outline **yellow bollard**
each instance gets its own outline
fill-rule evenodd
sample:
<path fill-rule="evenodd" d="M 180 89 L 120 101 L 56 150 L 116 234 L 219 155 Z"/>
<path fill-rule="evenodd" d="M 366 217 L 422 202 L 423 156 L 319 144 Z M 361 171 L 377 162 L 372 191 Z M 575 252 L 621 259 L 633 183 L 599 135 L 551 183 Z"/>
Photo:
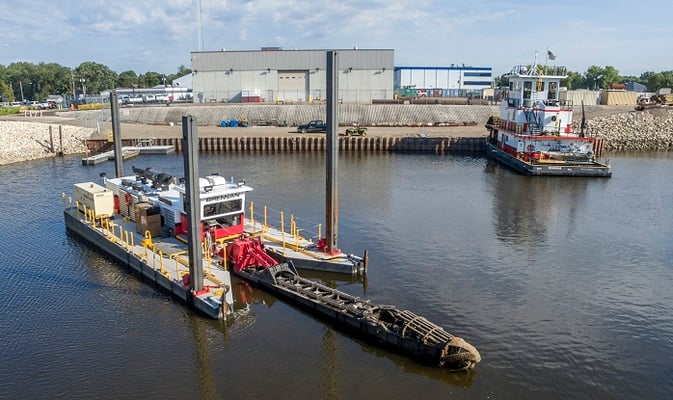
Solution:
<path fill-rule="evenodd" d="M 154 250 L 154 246 L 151 233 L 148 229 L 147 231 L 146 229 L 143 242 L 147 244 L 148 247 L 152 250 Z"/>
<path fill-rule="evenodd" d="M 252 230 L 253 235 L 255 234 L 255 230 L 254 213 L 254 205 L 252 201 L 250 203 L 250 223 L 251 221 L 253 232 Z"/>
<path fill-rule="evenodd" d="M 156 253 L 159 257 L 160 261 L 160 271 L 164 276 L 168 277 L 168 272 L 166 271 L 164 267 L 163 257 L 163 253 L 160 249 L 157 254 L 156 252 L 155 255 Z"/>
<path fill-rule="evenodd" d="M 282 232 L 282 242 L 283 254 L 285 257 L 286 253 L 286 247 L 285 236 L 285 232 Z"/>

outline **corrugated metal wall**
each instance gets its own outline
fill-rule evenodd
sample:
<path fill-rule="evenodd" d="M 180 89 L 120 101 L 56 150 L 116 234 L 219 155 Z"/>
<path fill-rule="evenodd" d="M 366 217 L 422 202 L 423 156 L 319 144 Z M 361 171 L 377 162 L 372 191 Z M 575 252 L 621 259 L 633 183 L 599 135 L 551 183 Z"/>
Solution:
<path fill-rule="evenodd" d="M 607 90 L 602 93 L 601 98 L 601 105 L 636 105 L 637 99 L 637 93 L 628 91 L 617 91 Z"/>
<path fill-rule="evenodd" d="M 262 93 L 255 101 L 272 102 L 304 102 L 323 101 L 326 88 L 326 50 L 276 50 L 272 51 L 232 51 L 192 52 L 193 89 L 195 102 L 246 102 L 245 93 Z M 374 99 L 392 99 L 394 51 L 389 49 L 375 50 L 361 50 L 338 50 L 339 98 L 342 102 L 361 103 L 370 103 Z"/>
<path fill-rule="evenodd" d="M 570 105 L 579 106 L 582 104 L 589 105 L 596 105 L 599 103 L 600 95 L 600 91 L 582 90 L 562 90 L 559 94 L 559 99 L 563 101 L 571 101 Z"/>
<path fill-rule="evenodd" d="M 238 70 L 264 70 L 268 68 L 278 70 L 313 70 L 317 68 L 323 71 L 326 67 L 326 50 L 278 50 L 276 51 L 223 51 L 191 52 L 192 71 L 204 72 L 209 71 L 222 71 L 231 69 Z M 394 66 L 394 49 L 373 49 L 349 50 L 338 50 L 338 69 L 345 69 L 349 68 L 358 69 L 367 69 L 374 70 L 383 68 L 392 70 Z"/>

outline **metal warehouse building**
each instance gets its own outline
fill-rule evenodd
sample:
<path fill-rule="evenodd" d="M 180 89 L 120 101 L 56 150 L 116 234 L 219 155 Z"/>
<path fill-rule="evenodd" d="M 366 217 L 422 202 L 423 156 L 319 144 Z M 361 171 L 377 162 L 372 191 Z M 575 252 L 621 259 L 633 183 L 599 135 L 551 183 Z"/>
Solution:
<path fill-rule="evenodd" d="M 322 102 L 326 95 L 326 50 L 284 50 L 277 48 L 264 48 L 259 51 L 200 51 L 191 53 L 194 102 L 204 103 L 209 102 Z M 394 50 L 390 49 L 343 49 L 337 50 L 338 92 L 340 101 L 347 103 L 370 103 L 375 99 L 393 99 Z"/>

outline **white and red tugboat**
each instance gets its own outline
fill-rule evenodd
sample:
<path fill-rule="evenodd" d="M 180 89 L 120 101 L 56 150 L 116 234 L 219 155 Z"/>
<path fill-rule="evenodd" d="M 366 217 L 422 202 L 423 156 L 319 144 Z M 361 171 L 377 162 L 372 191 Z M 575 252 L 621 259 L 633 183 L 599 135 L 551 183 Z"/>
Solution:
<path fill-rule="evenodd" d="M 596 158 L 600 150 L 601 140 L 595 137 L 586 137 L 583 129 L 578 133 L 573 130 L 572 103 L 559 100 L 560 81 L 566 78 L 566 68 L 558 66 L 536 66 L 535 63 L 531 66 L 516 65 L 507 76 L 509 80 L 509 97 L 501 102 L 500 116 L 491 118 L 486 125 L 489 133 L 486 143 L 487 155 L 521 173 L 527 175 L 611 177 L 610 164 L 598 162 Z"/>

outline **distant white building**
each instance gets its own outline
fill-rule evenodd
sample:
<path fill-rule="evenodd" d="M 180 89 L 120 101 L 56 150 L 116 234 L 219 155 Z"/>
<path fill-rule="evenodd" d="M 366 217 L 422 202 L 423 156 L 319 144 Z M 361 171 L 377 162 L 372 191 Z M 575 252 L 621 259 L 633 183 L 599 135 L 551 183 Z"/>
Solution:
<path fill-rule="evenodd" d="M 396 91 L 405 87 L 414 87 L 418 93 L 428 97 L 462 97 L 473 95 L 480 97 L 483 89 L 492 88 L 493 76 L 492 67 L 475 67 L 462 65 L 458 66 L 452 65 L 448 67 L 437 67 L 407 66 L 395 67 L 394 76 L 394 86 Z"/>
<path fill-rule="evenodd" d="M 176 88 L 185 88 L 191 91 L 193 88 L 193 83 L 192 74 L 186 74 L 181 77 L 174 79 L 171 85 L 169 86 Z"/>

